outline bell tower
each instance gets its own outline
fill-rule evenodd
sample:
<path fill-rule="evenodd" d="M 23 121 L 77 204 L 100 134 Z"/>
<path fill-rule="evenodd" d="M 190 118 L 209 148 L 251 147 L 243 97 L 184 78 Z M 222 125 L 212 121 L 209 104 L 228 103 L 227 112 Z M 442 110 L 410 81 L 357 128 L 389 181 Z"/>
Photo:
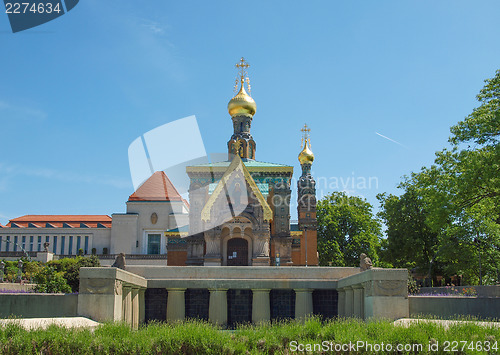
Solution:
<path fill-rule="evenodd" d="M 317 248 L 317 230 L 316 207 L 316 194 L 315 181 L 311 173 L 311 169 L 314 159 L 314 155 L 311 149 L 310 137 L 309 136 L 310 129 L 306 124 L 301 130 L 303 133 L 302 143 L 303 147 L 298 157 L 302 170 L 302 174 L 298 181 L 298 216 L 299 228 L 302 232 L 301 245 L 301 264 L 306 265 L 318 265 Z"/>
<path fill-rule="evenodd" d="M 247 70 L 250 66 L 242 56 L 239 62 L 235 65 L 238 70 L 235 86 L 235 91 L 239 88 L 238 93 L 228 102 L 228 111 L 232 118 L 234 131 L 228 143 L 228 159 L 235 155 L 239 155 L 243 159 L 255 160 L 255 155 L 256 145 L 250 132 L 251 122 L 256 110 L 256 103 L 249 94 L 251 91 L 250 83 Z M 248 92 L 245 89 L 246 85 Z"/>

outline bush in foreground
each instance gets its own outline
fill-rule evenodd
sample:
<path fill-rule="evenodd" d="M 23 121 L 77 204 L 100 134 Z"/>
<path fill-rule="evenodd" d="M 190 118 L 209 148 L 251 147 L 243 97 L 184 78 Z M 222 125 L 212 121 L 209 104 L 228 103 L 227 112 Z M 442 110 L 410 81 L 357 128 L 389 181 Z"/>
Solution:
<path fill-rule="evenodd" d="M 487 328 L 472 324 L 451 325 L 448 330 L 437 324 L 413 324 L 406 328 L 394 326 L 390 321 L 375 321 L 366 323 L 355 320 L 341 320 L 322 323 L 317 319 L 311 319 L 304 324 L 293 322 L 288 322 L 255 326 L 243 326 L 233 331 L 222 330 L 207 323 L 193 321 L 173 324 L 153 323 L 134 331 L 124 324 L 106 324 L 94 330 L 75 329 L 73 330 L 52 326 L 44 330 L 27 331 L 16 325 L 10 325 L 0 329 L 0 354 L 263 354 L 281 354 L 306 353 L 302 351 L 293 351 L 293 344 L 320 344 L 325 341 L 335 344 L 347 344 L 361 341 L 370 344 L 385 344 L 385 350 L 378 353 L 450 353 L 445 351 L 446 342 L 450 342 L 450 351 L 454 341 L 458 342 L 460 351 L 462 346 L 461 341 L 466 341 L 468 346 L 473 342 L 475 351 L 480 341 L 485 348 L 485 342 L 490 342 L 490 349 L 500 338 L 500 329 Z M 396 351 L 397 344 L 422 344 L 422 350 L 414 347 L 412 351 Z M 440 347 L 438 352 L 429 351 L 429 344 L 436 344 Z M 374 353 L 364 348 L 357 348 L 353 353 Z M 466 347 L 461 353 L 478 353 Z M 387 351 L 387 343 L 392 346 L 393 351 Z M 321 353 L 319 350 L 310 353 Z M 499 351 L 489 351 L 494 354 Z"/>

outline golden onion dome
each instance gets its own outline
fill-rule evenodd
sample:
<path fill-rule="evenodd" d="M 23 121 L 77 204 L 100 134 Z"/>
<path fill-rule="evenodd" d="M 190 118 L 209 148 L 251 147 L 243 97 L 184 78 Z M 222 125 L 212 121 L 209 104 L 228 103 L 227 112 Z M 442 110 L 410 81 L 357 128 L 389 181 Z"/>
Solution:
<path fill-rule="evenodd" d="M 312 164 L 314 160 L 314 155 L 310 148 L 310 144 L 308 144 L 308 140 L 306 138 L 303 150 L 300 153 L 298 157 L 298 159 L 301 165 L 306 164 Z"/>
<path fill-rule="evenodd" d="M 231 116 L 240 115 L 249 115 L 253 116 L 256 111 L 256 104 L 252 97 L 245 92 L 244 86 L 244 82 L 242 79 L 240 91 L 229 101 L 228 106 L 228 111 Z"/>

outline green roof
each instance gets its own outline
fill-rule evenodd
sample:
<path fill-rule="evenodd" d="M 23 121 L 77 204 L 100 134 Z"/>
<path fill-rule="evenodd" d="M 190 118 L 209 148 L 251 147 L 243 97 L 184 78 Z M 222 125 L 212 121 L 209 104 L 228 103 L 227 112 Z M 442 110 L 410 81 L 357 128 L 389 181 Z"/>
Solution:
<path fill-rule="evenodd" d="M 269 184 L 265 183 L 256 183 L 257 186 L 260 192 L 261 192 L 266 198 L 269 193 Z M 215 189 L 218 184 L 220 180 L 217 181 L 217 182 L 209 184 L 209 192 L 208 190 L 209 195 L 211 195 Z"/>
<path fill-rule="evenodd" d="M 279 164 L 274 163 L 257 161 L 253 160 L 243 160 L 245 167 L 290 167 L 289 165 Z M 193 167 L 227 167 L 230 165 L 231 161 L 221 161 L 223 162 L 219 162 L 203 164 L 193 165 Z"/>

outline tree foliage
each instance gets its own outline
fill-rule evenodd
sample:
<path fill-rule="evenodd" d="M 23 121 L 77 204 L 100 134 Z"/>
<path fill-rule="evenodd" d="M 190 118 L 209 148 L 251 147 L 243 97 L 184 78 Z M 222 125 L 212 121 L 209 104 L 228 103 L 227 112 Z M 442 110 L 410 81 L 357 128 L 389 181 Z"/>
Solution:
<path fill-rule="evenodd" d="M 372 207 L 366 200 L 355 196 L 349 196 L 342 192 L 334 192 L 318 202 L 317 208 L 318 230 L 318 248 L 320 259 L 320 265 L 347 266 L 359 266 L 359 257 L 361 253 L 366 253 L 372 260 L 375 265 L 378 261 L 378 251 L 380 246 L 381 230 L 380 222 L 373 216 Z"/>
<path fill-rule="evenodd" d="M 387 241 L 382 252 L 382 259 L 395 267 L 407 268 L 409 269 L 416 268 L 423 272 L 427 271 L 436 254 L 438 243 L 438 234 L 432 230 L 426 223 L 428 213 L 425 208 L 425 204 L 423 200 L 414 189 L 409 189 L 399 197 L 394 195 L 380 194 L 377 197 L 381 204 L 381 208 L 378 214 L 386 226 Z"/>
<path fill-rule="evenodd" d="M 437 152 L 434 164 L 404 179 L 400 186 L 405 191 L 401 197 L 380 195 L 382 211 L 381 215 L 388 227 L 387 257 L 400 266 L 402 258 L 410 256 L 408 246 L 414 238 L 415 254 L 410 260 L 422 268 L 435 268 L 440 265 L 445 276 L 463 275 L 469 283 L 478 283 L 480 272 L 487 283 L 498 282 L 498 261 L 500 246 L 500 75 L 498 70 L 494 78 L 486 80 L 486 84 L 477 97 L 480 104 L 470 115 L 451 128 L 450 147 Z M 411 195 L 414 203 L 420 203 L 421 213 L 403 208 Z M 422 244 L 422 240 L 428 240 L 427 244 Z"/>

